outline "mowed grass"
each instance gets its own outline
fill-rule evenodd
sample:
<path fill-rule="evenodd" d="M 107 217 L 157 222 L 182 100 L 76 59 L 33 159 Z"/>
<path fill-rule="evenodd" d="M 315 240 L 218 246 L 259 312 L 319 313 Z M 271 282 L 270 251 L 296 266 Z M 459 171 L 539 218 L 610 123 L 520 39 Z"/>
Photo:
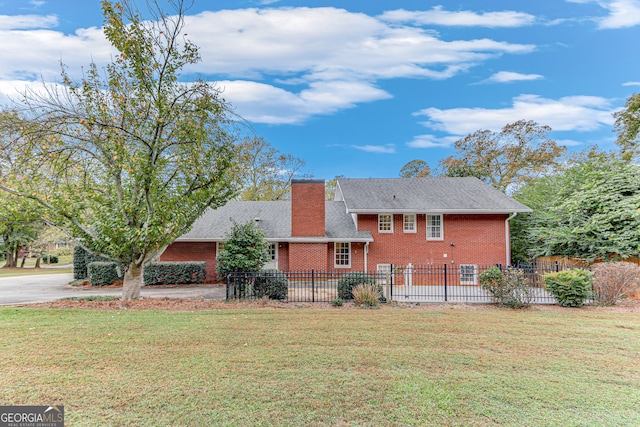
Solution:
<path fill-rule="evenodd" d="M 239 308 L 186 312 L 152 311 L 89 311 L 48 309 L 0 308 L 0 405 L 63 405 L 68 426 L 273 426 L 400 426 L 404 425 L 479 426 L 640 426 L 640 318 L 639 314 L 579 310 L 541 311 L 435 309 L 311 309 Z"/>
<path fill-rule="evenodd" d="M 51 268 L 47 267 L 38 269 L 32 268 L 0 268 L 0 277 L 29 276 L 35 275 L 58 274 L 64 274 L 73 273 L 73 267 Z"/>

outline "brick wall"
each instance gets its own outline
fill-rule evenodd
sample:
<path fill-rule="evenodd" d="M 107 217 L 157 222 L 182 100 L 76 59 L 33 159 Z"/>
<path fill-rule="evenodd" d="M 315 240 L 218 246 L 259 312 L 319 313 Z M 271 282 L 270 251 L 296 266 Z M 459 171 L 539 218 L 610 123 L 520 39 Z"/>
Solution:
<path fill-rule="evenodd" d="M 443 240 L 426 240 L 426 215 L 420 213 L 416 217 L 417 232 L 406 234 L 403 230 L 403 215 L 394 215 L 394 233 L 378 233 L 378 215 L 358 215 L 358 226 L 359 230 L 370 230 L 375 241 L 369 245 L 368 270 L 375 270 L 377 264 L 388 264 L 405 265 L 409 263 L 416 265 L 437 264 L 475 264 L 480 265 L 505 264 L 506 258 L 505 222 L 507 215 L 443 215 Z"/>
<path fill-rule="evenodd" d="M 211 282 L 216 281 L 216 265 L 215 261 L 216 257 L 216 242 L 175 242 L 169 246 L 160 257 L 159 261 L 206 261 L 207 276 L 206 280 Z"/>
<path fill-rule="evenodd" d="M 291 196 L 292 210 L 292 236 L 311 236 L 316 237 L 321 236 L 325 236 L 325 192 L 324 181 L 318 180 L 292 180 Z"/>
<path fill-rule="evenodd" d="M 327 259 L 327 243 L 289 243 L 289 271 L 307 271 L 312 269 L 321 270 L 319 271 L 325 270 L 328 262 Z"/>

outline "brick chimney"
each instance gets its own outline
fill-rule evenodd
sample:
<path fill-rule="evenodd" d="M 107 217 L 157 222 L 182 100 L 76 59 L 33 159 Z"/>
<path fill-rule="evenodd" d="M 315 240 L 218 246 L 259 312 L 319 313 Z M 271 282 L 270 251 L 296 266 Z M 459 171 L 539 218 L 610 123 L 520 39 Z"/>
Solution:
<path fill-rule="evenodd" d="M 291 197 L 291 215 L 292 237 L 316 237 L 325 236 L 325 184 L 324 180 L 301 180 L 292 180 Z"/>

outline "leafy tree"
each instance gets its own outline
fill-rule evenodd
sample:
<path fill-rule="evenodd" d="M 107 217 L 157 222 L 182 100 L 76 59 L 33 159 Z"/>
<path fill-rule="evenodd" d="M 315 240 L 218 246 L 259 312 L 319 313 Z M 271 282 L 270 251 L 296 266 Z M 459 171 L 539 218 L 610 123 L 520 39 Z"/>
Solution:
<path fill-rule="evenodd" d="M 3 268 L 12 268 L 18 266 L 18 256 L 20 249 L 29 245 L 36 239 L 41 217 L 41 211 L 35 203 L 29 200 L 24 200 L 8 193 L 0 192 L 0 250 L 4 251 L 5 257 L 5 263 Z"/>
<path fill-rule="evenodd" d="M 636 158 L 640 155 L 640 93 L 636 93 L 629 98 L 625 104 L 625 108 L 615 113 L 614 116 L 616 118 L 615 129 L 618 133 L 617 143 L 621 150 L 622 157 L 626 160 L 630 160 Z"/>
<path fill-rule="evenodd" d="M 235 194 L 231 169 L 234 151 L 232 127 L 233 116 L 216 88 L 209 83 L 198 80 L 187 84 L 179 82 L 181 68 L 200 61 L 197 47 L 187 40 L 184 33 L 184 0 L 170 0 L 172 14 L 165 14 L 155 0 L 146 2 L 152 20 L 143 20 L 132 0 L 118 2 L 102 1 L 105 35 L 117 51 L 112 62 L 102 71 L 92 62 L 80 81 L 74 81 L 63 66 L 61 88 L 49 86 L 45 93 L 26 90 L 20 104 L 22 118 L 17 116 L 7 125 L 20 130 L 18 138 L 4 139 L 0 166 L 0 188 L 13 194 L 32 199 L 44 207 L 51 222 L 65 229 L 89 250 L 126 264 L 123 292 L 123 300 L 139 298 L 144 266 L 176 238 L 185 232 L 207 207 L 219 207 Z M 11 176 L 24 178 L 11 181 L 4 179 Z"/>
<path fill-rule="evenodd" d="M 260 270 L 269 260 L 269 244 L 265 239 L 265 235 L 255 222 L 251 221 L 243 224 L 234 223 L 232 230 L 223 248 L 218 255 L 216 261 L 216 269 L 219 277 L 224 278 L 228 273 L 235 272 L 255 272 Z"/>
<path fill-rule="evenodd" d="M 516 217 L 513 221 L 514 241 L 530 256 L 564 255 L 584 259 L 588 261 L 627 258 L 640 252 L 640 166 L 629 163 L 612 154 L 591 152 L 587 159 L 576 164 L 559 174 L 543 178 L 524 187 L 513 197 L 533 208 L 535 212 Z"/>
<path fill-rule="evenodd" d="M 477 131 L 454 143 L 457 154 L 443 159 L 439 162 L 439 168 L 444 176 L 474 176 L 492 185 L 496 188 L 504 191 L 513 186 L 517 186 L 554 171 L 558 167 L 560 158 L 566 153 L 566 148 L 557 145 L 555 141 L 548 138 L 551 127 L 540 125 L 533 121 L 520 120 L 514 123 L 508 124 L 499 132 L 484 130 Z"/>
<path fill-rule="evenodd" d="M 290 193 L 291 181 L 306 163 L 302 160 L 289 154 L 282 154 L 261 137 L 253 138 L 246 138 L 237 145 L 240 169 L 238 175 L 243 177 L 242 185 L 243 189 L 240 195 L 241 200 L 257 201 L 264 200 L 271 201 L 288 199 Z"/>
<path fill-rule="evenodd" d="M 325 182 L 325 200 L 332 201 L 334 200 L 336 191 L 337 181 L 340 178 L 344 178 L 344 176 L 340 175 L 341 176 L 337 176 L 333 179 Z"/>
<path fill-rule="evenodd" d="M 415 159 L 404 165 L 401 169 L 399 173 L 400 177 L 409 178 L 419 178 L 429 176 L 431 172 L 428 164 L 425 160 Z"/>

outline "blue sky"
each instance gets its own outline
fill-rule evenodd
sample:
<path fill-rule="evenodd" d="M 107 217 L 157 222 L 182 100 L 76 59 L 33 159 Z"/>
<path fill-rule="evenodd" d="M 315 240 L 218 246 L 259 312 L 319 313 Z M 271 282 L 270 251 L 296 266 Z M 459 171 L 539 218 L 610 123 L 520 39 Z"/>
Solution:
<path fill-rule="evenodd" d="M 184 71 L 185 80 L 201 77 L 216 82 L 239 114 L 250 122 L 253 130 L 280 150 L 307 161 L 303 173 L 324 180 L 340 175 L 351 177 L 395 177 L 403 165 L 413 159 L 425 159 L 433 169 L 441 158 L 451 155 L 453 142 L 478 129 L 497 130 L 522 118 L 553 127 L 552 138 L 575 151 L 595 143 L 605 150 L 615 148 L 612 113 L 622 107 L 629 96 L 640 91 L 640 55 L 636 52 L 640 34 L 640 0 L 566 0 L 510 1 L 504 0 L 466 1 L 375 1 L 369 0 L 333 1 L 197 1 L 189 11 L 185 31 L 200 48 L 203 62 Z M 102 17 L 98 0 L 0 0 L 0 104 L 35 80 L 59 81 L 60 59 L 75 77 L 92 59 L 99 63 L 107 62 L 111 51 L 101 32 Z"/>

